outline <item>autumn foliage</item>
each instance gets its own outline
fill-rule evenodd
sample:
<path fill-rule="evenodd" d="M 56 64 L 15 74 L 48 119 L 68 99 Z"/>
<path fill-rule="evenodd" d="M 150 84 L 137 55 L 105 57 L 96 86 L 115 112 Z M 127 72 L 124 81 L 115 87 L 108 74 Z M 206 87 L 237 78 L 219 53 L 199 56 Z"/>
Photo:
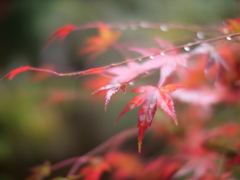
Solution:
<path fill-rule="evenodd" d="M 61 77 L 66 76 L 83 76 L 93 74 L 95 78 L 84 85 L 90 89 L 95 88 L 92 95 L 104 92 L 105 96 L 104 107 L 106 111 L 112 97 L 116 95 L 121 96 L 119 92 L 128 93 L 133 92 L 138 94 L 130 100 L 116 118 L 116 122 L 127 112 L 138 107 L 140 108 L 136 117 L 138 132 L 134 128 L 123 132 L 111 138 L 95 149 L 87 154 L 51 165 L 49 162 L 32 169 L 33 174 L 27 180 L 42 179 L 50 176 L 51 172 L 68 165 L 74 164 L 65 177 L 53 177 L 54 180 L 65 180 L 82 179 L 86 180 L 109 179 L 150 179 L 154 180 L 160 179 L 165 180 L 172 179 L 203 180 L 233 180 L 235 168 L 240 165 L 240 127 L 236 119 L 216 127 L 209 125 L 212 121 L 216 121 L 214 113 L 216 105 L 231 106 L 235 105 L 239 107 L 240 93 L 240 37 L 240 18 L 227 19 L 225 23 L 215 28 L 215 35 L 209 38 L 204 37 L 208 32 L 208 26 L 203 31 L 200 27 L 186 26 L 186 30 L 195 32 L 198 27 L 197 36 L 198 40 L 191 42 L 183 42 L 183 45 L 178 46 L 159 38 L 154 38 L 157 47 L 145 47 L 129 44 L 124 45 L 120 42 L 120 35 L 124 37 L 124 33 L 119 30 L 136 28 L 143 29 L 148 29 L 160 27 L 160 31 L 166 31 L 170 29 L 179 29 L 179 25 L 158 24 L 147 22 L 120 24 L 112 24 L 98 23 L 84 26 L 66 25 L 54 32 L 46 44 L 45 49 L 56 39 L 63 41 L 72 31 L 94 28 L 98 30 L 96 35 L 86 38 L 83 48 L 78 51 L 79 55 L 87 55 L 87 59 L 93 60 L 110 49 L 113 49 L 120 52 L 125 60 L 113 64 L 109 59 L 109 64 L 101 67 L 97 67 L 77 72 L 61 73 L 55 71 L 27 66 L 23 66 L 11 71 L 2 78 L 6 77 L 10 80 L 19 73 L 30 70 L 48 73 Z M 130 150 L 124 144 L 133 136 L 138 133 L 138 149 Z M 143 142 L 144 136 L 149 128 L 152 133 L 155 147 L 149 143 L 149 137 Z M 124 55 L 134 53 L 140 54 L 138 58 L 129 58 Z M 150 77 L 159 77 L 157 83 L 149 82 Z M 161 146 L 157 145 L 161 140 Z"/>

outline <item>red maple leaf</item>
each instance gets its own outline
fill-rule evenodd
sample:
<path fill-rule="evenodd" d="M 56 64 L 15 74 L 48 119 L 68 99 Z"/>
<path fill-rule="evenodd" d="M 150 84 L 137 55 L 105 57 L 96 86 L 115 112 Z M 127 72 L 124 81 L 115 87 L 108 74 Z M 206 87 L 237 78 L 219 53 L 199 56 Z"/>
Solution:
<path fill-rule="evenodd" d="M 144 171 L 141 171 L 141 174 L 143 178 L 141 179 L 153 179 L 170 180 L 174 174 L 181 166 L 181 162 L 180 162 L 175 159 L 171 159 L 170 157 L 161 156 L 149 162 L 144 169 Z"/>
<path fill-rule="evenodd" d="M 113 151 L 111 151 L 105 155 L 105 160 L 109 165 L 111 168 L 111 178 L 109 179 L 119 179 L 117 180 L 124 179 L 142 179 L 141 176 L 140 172 L 142 172 L 144 171 L 144 167 L 140 160 L 139 159 L 135 154 L 125 153 Z"/>
<path fill-rule="evenodd" d="M 11 71 L 3 77 L 2 76 L 1 80 L 6 77 L 8 76 L 8 80 L 10 80 L 16 75 L 24 71 L 30 70 L 33 68 L 29 66 L 23 66 L 21 67 L 20 67 Z"/>
<path fill-rule="evenodd" d="M 103 91 L 107 90 L 106 96 L 105 99 L 105 104 L 104 107 L 106 112 L 107 106 L 113 94 L 115 94 L 120 88 L 125 94 L 126 90 L 126 84 L 112 83 L 114 84 L 109 84 L 99 89 L 92 93 L 93 94 L 100 91 Z"/>
<path fill-rule="evenodd" d="M 159 108 L 173 119 L 176 125 L 178 124 L 177 119 L 175 113 L 174 106 L 173 102 L 171 98 L 167 93 L 171 93 L 183 87 L 178 85 L 172 84 L 170 84 L 163 87 L 146 86 L 142 86 L 138 88 L 132 90 L 133 92 L 142 93 L 131 100 L 123 110 L 118 117 L 117 120 L 118 121 L 120 117 L 128 111 L 142 105 L 138 114 L 138 129 L 139 127 L 138 135 L 139 133 L 138 140 L 138 151 L 141 152 L 142 139 L 146 130 L 151 124 L 155 114 L 157 106 Z"/>
<path fill-rule="evenodd" d="M 58 29 L 53 33 L 51 34 L 50 39 L 46 44 L 44 48 L 44 50 L 54 41 L 58 38 L 59 38 L 59 40 L 63 41 L 69 33 L 75 30 L 75 26 L 74 26 L 70 24 L 66 25 L 65 26 Z"/>
<path fill-rule="evenodd" d="M 102 176 L 104 172 L 106 172 L 110 170 L 110 167 L 108 163 L 104 161 L 104 159 L 97 157 L 91 157 L 93 158 L 89 158 L 89 164 L 87 166 L 83 167 L 79 173 L 79 176 L 85 180 L 97 180 L 101 179 L 101 175 Z"/>
<path fill-rule="evenodd" d="M 178 148 L 180 151 L 178 157 L 186 161 L 186 163 L 178 170 L 174 176 L 174 178 L 178 178 L 184 176 L 188 174 L 193 173 L 193 177 L 199 179 L 204 176 L 207 172 L 216 172 L 217 167 L 215 163 L 216 159 L 219 159 L 219 154 L 205 147 L 205 141 L 217 133 L 213 131 L 211 131 L 207 132 L 201 129 L 203 128 L 199 127 L 194 127 L 196 128 L 191 128 L 188 132 L 184 141 L 182 141 L 182 145 Z"/>

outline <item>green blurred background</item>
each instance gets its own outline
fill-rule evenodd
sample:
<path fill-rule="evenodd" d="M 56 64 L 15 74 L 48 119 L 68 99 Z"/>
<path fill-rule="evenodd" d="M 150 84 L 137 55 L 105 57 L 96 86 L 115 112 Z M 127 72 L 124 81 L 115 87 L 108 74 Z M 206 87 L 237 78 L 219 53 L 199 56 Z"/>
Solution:
<path fill-rule="evenodd" d="M 118 132 L 137 125 L 137 110 L 128 113 L 118 124 L 114 125 L 115 119 L 132 95 L 119 93 L 110 103 L 106 114 L 103 109 L 103 98 L 91 97 L 93 90 L 84 88 L 83 84 L 87 78 L 63 78 L 51 77 L 45 80 L 34 79 L 31 72 L 26 72 L 17 76 L 11 81 L 3 80 L 0 84 L 0 165 L 0 180 L 25 179 L 29 174 L 29 168 L 41 163 L 45 160 L 49 160 L 53 163 L 72 157 L 82 155 L 95 147 Z M 86 30 L 71 33 L 62 44 L 57 41 L 50 45 L 46 51 L 42 51 L 44 45 L 47 41 L 50 34 L 59 28 L 67 24 L 82 25 L 101 21 L 111 23 L 137 21 L 166 22 L 204 25 L 209 24 L 220 25 L 224 19 L 236 17 L 240 11 L 240 2 L 235 0 L 130 0 L 23 0 L 0 0 L 0 75 L 2 76 L 11 70 L 20 66 L 29 65 L 37 67 L 45 65 L 53 66 L 57 72 L 67 72 L 76 71 L 110 63 L 114 61 L 122 61 L 123 57 L 114 51 L 106 52 L 91 63 L 77 54 L 78 49 L 83 46 L 84 39 L 96 34 L 97 30 Z M 181 38 L 179 33 L 164 33 L 154 30 L 141 30 L 137 31 L 127 30 L 122 33 L 121 41 L 133 41 L 139 43 L 153 43 L 152 37 L 158 36 L 170 38 Z"/>

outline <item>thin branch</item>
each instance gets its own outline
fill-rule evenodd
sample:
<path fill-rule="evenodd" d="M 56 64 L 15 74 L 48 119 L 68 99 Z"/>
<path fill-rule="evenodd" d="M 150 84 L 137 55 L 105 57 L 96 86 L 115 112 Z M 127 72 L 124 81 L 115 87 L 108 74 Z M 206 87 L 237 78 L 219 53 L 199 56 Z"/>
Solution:
<path fill-rule="evenodd" d="M 67 177 L 74 175 L 77 171 L 80 166 L 87 162 L 88 158 L 87 156 L 81 156 L 83 157 L 79 157 L 74 164 L 70 170 L 67 175 Z"/>
<path fill-rule="evenodd" d="M 212 38 L 187 44 L 178 46 L 171 49 L 164 50 L 157 53 L 152 54 L 145 56 L 140 57 L 126 61 L 124 61 L 117 63 L 112 64 L 96 68 L 92 68 L 87 70 L 75 72 L 67 73 L 59 73 L 54 71 L 43 69 L 35 68 L 27 66 L 24 67 L 28 67 L 27 68 L 23 70 L 20 68 L 14 70 L 5 75 L 1 80 L 6 77 L 9 76 L 10 78 L 8 79 L 10 79 L 18 73 L 28 70 L 41 71 L 50 73 L 60 77 L 69 76 L 82 76 L 92 74 L 99 74 L 103 72 L 107 69 L 109 68 L 118 66 L 126 64 L 130 62 L 140 61 L 141 60 L 148 59 L 155 56 L 160 55 L 164 56 L 165 55 L 170 52 L 182 49 L 189 51 L 192 46 L 201 45 L 199 44 L 205 43 L 212 42 L 225 39 L 227 40 L 231 40 L 233 37 L 240 36 L 240 33 L 235 33 L 233 34 L 225 35 L 214 38 Z"/>
<path fill-rule="evenodd" d="M 80 158 L 78 157 L 72 157 L 74 158 L 67 159 L 63 161 L 57 163 L 51 166 L 51 171 L 54 171 L 62 168 L 74 163 L 75 162 Z"/>
<path fill-rule="evenodd" d="M 167 31 L 170 29 L 179 29 L 191 31 L 195 32 L 204 31 L 214 31 L 214 32 L 218 31 L 219 27 L 217 26 L 205 26 L 205 27 L 194 25 L 189 25 L 170 23 L 159 23 L 143 21 L 141 22 L 135 22 L 123 23 L 119 23 L 105 24 L 106 27 L 118 29 L 123 30 L 129 29 L 133 30 L 142 29 L 152 29 L 156 30 Z M 75 26 L 75 30 L 95 29 L 101 27 L 101 25 L 97 23 L 93 24 L 89 24 L 81 26 Z"/>
<path fill-rule="evenodd" d="M 70 158 L 66 160 L 59 162 L 51 166 L 51 171 L 54 171 L 60 169 L 69 165 L 73 164 L 73 165 L 69 172 L 67 176 L 69 176 L 74 175 L 80 166 L 86 162 L 87 162 L 88 157 L 96 155 L 102 153 L 109 148 L 114 149 L 121 145 L 121 144 L 125 139 L 134 134 L 136 134 L 137 130 L 136 128 L 133 128 L 126 130 L 115 135 L 101 144 L 82 156 Z M 114 146 L 111 145 L 115 144 L 114 145 Z"/>

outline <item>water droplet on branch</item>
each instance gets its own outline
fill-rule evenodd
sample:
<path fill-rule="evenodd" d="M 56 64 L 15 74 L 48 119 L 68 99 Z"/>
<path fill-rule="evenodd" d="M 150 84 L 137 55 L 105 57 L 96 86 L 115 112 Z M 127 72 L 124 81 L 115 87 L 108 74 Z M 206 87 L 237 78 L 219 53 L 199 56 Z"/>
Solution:
<path fill-rule="evenodd" d="M 204 39 L 205 38 L 205 34 L 202 32 L 197 32 L 197 35 L 198 39 Z"/>
<path fill-rule="evenodd" d="M 129 81 L 129 85 L 133 86 L 134 84 L 135 83 L 131 81 L 130 83 Z"/>
<path fill-rule="evenodd" d="M 228 40 L 232 40 L 232 37 L 229 36 L 225 38 Z"/>
<path fill-rule="evenodd" d="M 164 52 L 160 52 L 160 55 L 164 56 L 166 54 Z"/>
<path fill-rule="evenodd" d="M 162 25 L 161 24 L 160 29 L 165 32 L 169 30 L 169 29 L 166 25 Z"/>
<path fill-rule="evenodd" d="M 150 59 L 154 59 L 154 56 L 150 56 L 149 55 Z"/>
<path fill-rule="evenodd" d="M 190 51 L 190 47 L 189 46 L 185 46 L 184 49 L 186 51 Z"/>
<path fill-rule="evenodd" d="M 150 25 L 146 22 L 140 22 L 140 27 L 143 28 L 148 28 L 149 26 Z"/>
<path fill-rule="evenodd" d="M 131 28 L 129 29 L 133 30 L 137 30 L 139 28 L 137 26 L 133 25 L 129 27 Z"/>
<path fill-rule="evenodd" d="M 122 30 L 126 30 L 128 28 L 125 26 L 120 26 L 119 28 Z"/>
<path fill-rule="evenodd" d="M 222 30 L 224 34 L 228 34 L 229 32 L 230 31 L 226 28 L 222 28 L 224 29 Z"/>

